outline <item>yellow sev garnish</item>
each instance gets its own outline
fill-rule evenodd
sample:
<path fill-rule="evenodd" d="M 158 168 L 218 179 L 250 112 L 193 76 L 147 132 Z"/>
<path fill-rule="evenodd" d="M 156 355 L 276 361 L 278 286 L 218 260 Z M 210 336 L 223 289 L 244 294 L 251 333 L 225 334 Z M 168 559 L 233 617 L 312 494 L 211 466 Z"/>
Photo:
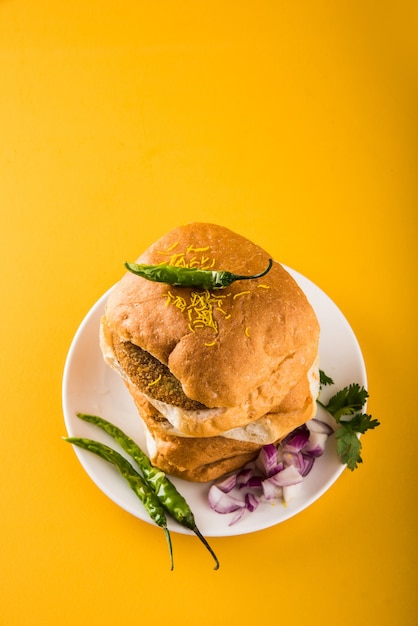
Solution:
<path fill-rule="evenodd" d="M 178 246 L 179 242 L 178 241 L 174 243 L 168 248 L 167 248 L 165 252 L 162 252 L 160 251 L 161 254 L 166 254 L 170 252 L 176 248 Z"/>
<path fill-rule="evenodd" d="M 208 290 L 198 291 L 191 291 L 188 302 L 184 298 L 173 294 L 169 289 L 165 295 L 167 306 L 171 304 L 183 311 L 187 312 L 189 327 L 193 332 L 198 328 L 204 328 L 202 327 L 212 328 L 217 335 L 218 333 L 218 324 L 214 318 L 214 309 L 228 317 L 222 306 L 224 299 L 231 295 L 215 295 Z"/>
<path fill-rule="evenodd" d="M 248 291 L 245 291 L 234 294 L 233 299 L 237 299 L 235 298 L 245 295 L 250 294 L 250 291 L 246 290 Z"/>
<path fill-rule="evenodd" d="M 225 320 L 231 319 L 231 315 L 223 307 L 224 301 L 232 296 L 232 300 L 250 294 L 249 289 L 235 294 L 228 293 L 220 295 L 206 289 L 199 291 L 192 291 L 187 300 L 183 297 L 175 294 L 169 290 L 163 295 L 166 299 L 166 306 L 172 305 L 187 314 L 189 329 L 193 332 L 200 328 L 211 328 L 217 336 L 220 328 L 214 316 L 215 311 L 223 315 Z M 210 250 L 209 246 L 201 247 L 190 245 L 185 252 L 175 251 L 178 245 L 177 241 L 164 251 L 160 250 L 159 253 L 169 258 L 168 265 L 186 268 L 212 269 L 215 265 L 216 259 L 207 254 Z M 205 346 L 210 347 L 216 344 L 216 339 L 205 342 Z M 244 329 L 244 334 L 250 338 L 249 328 L 247 325 Z M 269 285 L 259 284 L 258 287 L 269 289 Z M 158 379 L 149 385 L 157 384 Z"/>
<path fill-rule="evenodd" d="M 178 241 L 165 250 L 160 250 L 159 254 L 170 257 L 167 263 L 172 266 L 184 268 L 197 268 L 205 270 L 209 270 L 213 268 L 215 264 L 215 259 L 202 253 L 209 251 L 209 246 L 203 247 L 198 247 L 190 245 L 185 252 L 177 252 L 173 253 L 178 244 Z M 197 253 L 197 255 L 189 256 L 193 253 Z M 190 257 L 187 260 L 186 255 Z"/>

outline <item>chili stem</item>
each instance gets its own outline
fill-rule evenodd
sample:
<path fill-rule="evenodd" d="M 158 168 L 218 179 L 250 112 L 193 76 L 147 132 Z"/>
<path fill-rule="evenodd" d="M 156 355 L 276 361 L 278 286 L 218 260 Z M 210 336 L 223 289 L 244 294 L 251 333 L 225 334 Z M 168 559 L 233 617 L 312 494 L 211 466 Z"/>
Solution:
<path fill-rule="evenodd" d="M 260 273 L 248 276 L 249 275 L 242 275 L 232 274 L 234 280 L 247 280 L 260 278 L 266 275 L 270 270 L 273 264 L 273 260 L 269 258 L 269 262 L 267 268 L 261 272 Z"/>

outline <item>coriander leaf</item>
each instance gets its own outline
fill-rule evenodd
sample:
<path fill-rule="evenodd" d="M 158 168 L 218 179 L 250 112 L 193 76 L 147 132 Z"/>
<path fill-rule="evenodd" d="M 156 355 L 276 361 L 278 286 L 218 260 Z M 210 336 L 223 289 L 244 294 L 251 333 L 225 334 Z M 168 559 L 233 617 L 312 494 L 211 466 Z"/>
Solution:
<path fill-rule="evenodd" d="M 367 430 L 375 428 L 380 425 L 379 421 L 366 414 L 357 414 L 349 421 L 340 421 L 341 428 L 337 429 L 335 435 L 337 442 L 337 453 L 350 470 L 357 469 L 357 464 L 363 462 L 360 453 L 362 446 L 358 434 L 364 434 Z"/>
<path fill-rule="evenodd" d="M 358 433 L 364 434 L 368 430 L 373 429 L 380 425 L 380 422 L 376 419 L 372 419 L 372 416 L 365 414 L 356 414 L 349 422 L 345 423 L 350 426 L 351 429 Z M 342 424 L 345 422 L 339 422 Z"/>
<path fill-rule="evenodd" d="M 344 388 L 338 392 L 330 399 L 326 405 L 322 405 L 335 419 L 339 423 L 340 419 L 343 415 L 352 415 L 363 407 L 368 396 L 366 389 L 358 384 L 354 383 L 349 386 Z"/>
<path fill-rule="evenodd" d="M 320 381 L 320 387 L 326 386 L 329 385 L 333 385 L 334 383 L 333 379 L 327 376 L 324 371 L 320 369 L 319 371 Z"/>
<path fill-rule="evenodd" d="M 364 433 L 368 430 L 373 429 L 380 425 L 379 421 L 366 414 L 358 413 L 363 408 L 368 397 L 368 393 L 366 389 L 358 384 L 354 383 L 338 391 L 325 405 L 317 397 L 317 403 L 332 415 L 336 421 L 341 426 L 335 432 L 337 448 L 337 454 L 350 470 L 356 469 L 359 463 L 362 463 L 361 453 L 362 445 L 360 441 L 359 435 Z M 320 370 L 320 386 L 334 383 L 324 372 Z M 352 418 L 347 419 L 348 415 Z"/>
<path fill-rule="evenodd" d="M 362 445 L 354 430 L 349 427 L 349 422 L 336 431 L 335 435 L 337 443 L 337 454 L 346 465 L 352 471 L 357 468 L 358 463 L 362 463 L 362 459 L 360 453 Z"/>

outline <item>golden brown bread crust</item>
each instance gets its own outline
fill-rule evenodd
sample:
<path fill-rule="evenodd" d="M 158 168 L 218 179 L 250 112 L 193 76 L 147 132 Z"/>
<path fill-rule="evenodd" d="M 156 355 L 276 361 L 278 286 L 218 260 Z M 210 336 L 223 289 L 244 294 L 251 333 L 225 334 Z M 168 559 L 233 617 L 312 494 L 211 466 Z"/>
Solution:
<path fill-rule="evenodd" d="M 259 441 L 245 441 L 224 436 L 204 437 L 192 437 L 178 436 L 172 426 L 137 388 L 128 383 L 127 385 L 134 399 L 139 414 L 152 441 L 148 447 L 152 463 L 164 471 L 180 478 L 196 482 L 205 482 L 214 480 L 225 474 L 241 467 L 256 457 L 263 444 Z M 259 419 L 260 425 L 268 429 L 270 436 L 268 443 L 277 443 L 298 426 L 304 423 L 314 415 L 315 409 L 313 398 L 310 394 L 308 385 L 300 384 L 297 390 L 293 390 L 274 414 L 269 414 Z"/>
<path fill-rule="evenodd" d="M 148 446 L 151 462 L 168 474 L 194 482 L 207 482 L 240 468 L 257 456 L 260 446 L 254 443 L 227 439 L 221 436 L 195 438 L 178 436 L 172 433 L 166 422 L 154 407 L 140 394 L 135 394 L 135 403 L 149 435 L 152 439 L 152 444 Z"/>
<path fill-rule="evenodd" d="M 253 458 L 264 444 L 279 441 L 296 427 L 314 416 L 316 407 L 313 387 L 309 384 L 312 371 L 317 372 L 319 326 L 313 310 L 300 288 L 284 268 L 275 262 L 270 272 L 260 279 L 237 282 L 222 290 L 213 291 L 176 287 L 148 281 L 128 272 L 110 293 L 101 325 L 101 345 L 105 361 L 120 374 L 131 393 L 152 442 L 149 452 L 153 463 L 170 474 L 193 481 L 209 481 L 240 467 Z M 137 259 L 138 263 L 158 264 L 164 262 L 180 266 L 228 270 L 237 274 L 250 275 L 261 271 L 267 266 L 269 255 L 255 244 L 225 228 L 210 224 L 193 223 L 175 229 L 160 239 Z M 170 386 L 173 381 L 181 385 L 182 391 L 175 393 L 176 402 L 160 402 L 166 391 L 157 386 Z M 151 358 L 142 359 L 141 351 L 135 352 L 135 345 L 148 353 Z M 183 411 L 184 393 L 192 402 Z M 195 412 L 189 409 L 200 405 L 211 408 Z M 153 368 L 152 358 L 158 359 L 164 366 Z M 136 367 L 143 370 L 138 381 L 134 371 Z M 135 358 L 129 362 L 131 351 Z"/>
<path fill-rule="evenodd" d="M 181 383 L 186 396 L 209 407 L 240 407 L 254 420 L 280 402 L 294 384 L 308 371 L 317 355 L 319 330 L 317 319 L 306 297 L 293 279 L 280 264 L 275 262 L 270 272 L 261 279 L 237 282 L 223 290 L 203 293 L 197 306 L 193 306 L 194 290 L 147 281 L 128 272 L 109 295 L 105 314 L 110 330 L 123 339 L 139 346 L 164 363 Z M 192 266 L 211 267 L 245 275 L 257 273 L 267 266 L 269 255 L 259 247 L 241 236 L 223 227 L 209 224 L 193 223 L 174 229 L 150 247 L 136 262 L 153 264 L 172 261 Z"/>

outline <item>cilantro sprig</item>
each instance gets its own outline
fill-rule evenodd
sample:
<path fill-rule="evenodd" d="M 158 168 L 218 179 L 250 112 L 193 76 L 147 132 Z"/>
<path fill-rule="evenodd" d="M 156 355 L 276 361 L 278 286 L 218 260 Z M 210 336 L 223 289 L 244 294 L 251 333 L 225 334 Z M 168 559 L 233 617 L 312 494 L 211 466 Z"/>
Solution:
<path fill-rule="evenodd" d="M 361 455 L 362 445 L 358 434 L 363 434 L 368 430 L 375 429 L 381 423 L 370 415 L 361 412 L 368 397 L 368 393 L 366 389 L 358 384 L 354 383 L 342 389 L 332 396 L 326 404 L 317 399 L 318 404 L 334 417 L 340 428 L 336 430 L 335 435 L 337 443 L 337 453 L 340 457 L 343 463 L 352 471 L 358 467 L 358 464 L 363 462 Z M 328 385 L 333 385 L 334 381 L 321 370 L 320 373 L 320 389 Z"/>

